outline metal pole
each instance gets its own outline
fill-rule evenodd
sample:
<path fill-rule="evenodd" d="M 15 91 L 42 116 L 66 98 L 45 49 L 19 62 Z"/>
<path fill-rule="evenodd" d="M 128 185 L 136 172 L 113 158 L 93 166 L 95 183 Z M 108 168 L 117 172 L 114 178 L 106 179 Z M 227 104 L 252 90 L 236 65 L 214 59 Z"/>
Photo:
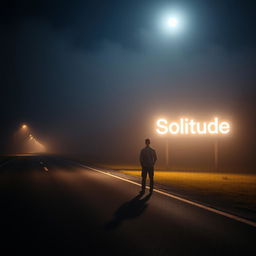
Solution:
<path fill-rule="evenodd" d="M 218 161 L 219 163 L 218 154 L 219 153 L 218 150 L 219 152 L 218 145 L 218 141 L 217 138 L 214 142 L 214 168 L 216 172 L 218 169 Z"/>
<path fill-rule="evenodd" d="M 166 139 L 166 170 L 168 170 L 169 166 L 169 145 L 168 136 Z"/>

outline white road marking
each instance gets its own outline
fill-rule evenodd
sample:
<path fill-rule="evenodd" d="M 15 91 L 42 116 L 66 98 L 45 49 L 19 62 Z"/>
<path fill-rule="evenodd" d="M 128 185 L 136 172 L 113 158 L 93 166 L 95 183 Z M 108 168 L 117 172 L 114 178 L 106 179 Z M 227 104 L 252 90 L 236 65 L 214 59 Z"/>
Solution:
<path fill-rule="evenodd" d="M 156 189 L 153 191 L 166 196 L 186 203 L 215 213 L 226 217 L 237 221 L 251 226 L 256 227 L 256 222 L 237 216 L 223 211 L 212 208 L 196 202 L 191 201 L 187 199 L 169 193 Z M 142 185 L 138 183 L 115 175 L 105 172 L 92 167 L 77 163 L 76 164 L 82 167 L 87 168 L 106 175 L 119 179 L 138 186 L 140 186 Z M 149 188 L 148 185 L 147 188 Z"/>

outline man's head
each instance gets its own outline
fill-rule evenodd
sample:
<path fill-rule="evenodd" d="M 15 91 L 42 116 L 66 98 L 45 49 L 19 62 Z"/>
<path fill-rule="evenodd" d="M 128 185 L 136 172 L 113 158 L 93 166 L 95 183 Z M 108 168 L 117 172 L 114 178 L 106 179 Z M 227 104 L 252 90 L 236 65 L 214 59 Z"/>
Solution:
<path fill-rule="evenodd" d="M 150 139 L 146 138 L 148 139 L 145 139 L 145 143 L 148 147 L 150 144 Z"/>

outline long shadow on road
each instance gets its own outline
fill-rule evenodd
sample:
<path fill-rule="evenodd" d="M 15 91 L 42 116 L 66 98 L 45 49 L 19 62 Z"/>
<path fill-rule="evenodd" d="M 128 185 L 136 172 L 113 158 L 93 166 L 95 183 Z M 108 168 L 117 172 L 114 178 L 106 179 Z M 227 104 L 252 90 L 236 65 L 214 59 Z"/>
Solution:
<path fill-rule="evenodd" d="M 113 219 L 108 222 L 105 226 L 106 231 L 107 230 L 112 230 L 117 228 L 121 225 L 123 221 L 134 218 L 139 217 L 146 209 L 148 205 L 147 202 L 150 198 L 152 194 L 149 194 L 143 198 L 141 194 L 140 194 L 131 199 L 130 201 L 126 202 L 122 205 L 114 212 Z"/>

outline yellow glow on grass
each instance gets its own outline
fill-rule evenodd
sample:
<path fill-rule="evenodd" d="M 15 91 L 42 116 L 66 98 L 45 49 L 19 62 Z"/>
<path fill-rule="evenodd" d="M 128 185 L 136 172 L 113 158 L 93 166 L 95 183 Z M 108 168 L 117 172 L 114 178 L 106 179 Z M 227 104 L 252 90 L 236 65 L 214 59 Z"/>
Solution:
<path fill-rule="evenodd" d="M 160 184 L 166 185 L 172 187 L 181 189 L 184 191 L 191 191 L 205 195 L 215 195 L 220 199 L 224 199 L 233 201 L 239 203 L 243 203 L 254 204 L 256 209 L 256 175 L 252 174 L 243 174 L 217 173 L 185 172 L 175 172 L 155 171 L 155 181 Z M 141 177 L 141 171 L 136 171 L 123 170 L 120 172 L 127 174 Z"/>

